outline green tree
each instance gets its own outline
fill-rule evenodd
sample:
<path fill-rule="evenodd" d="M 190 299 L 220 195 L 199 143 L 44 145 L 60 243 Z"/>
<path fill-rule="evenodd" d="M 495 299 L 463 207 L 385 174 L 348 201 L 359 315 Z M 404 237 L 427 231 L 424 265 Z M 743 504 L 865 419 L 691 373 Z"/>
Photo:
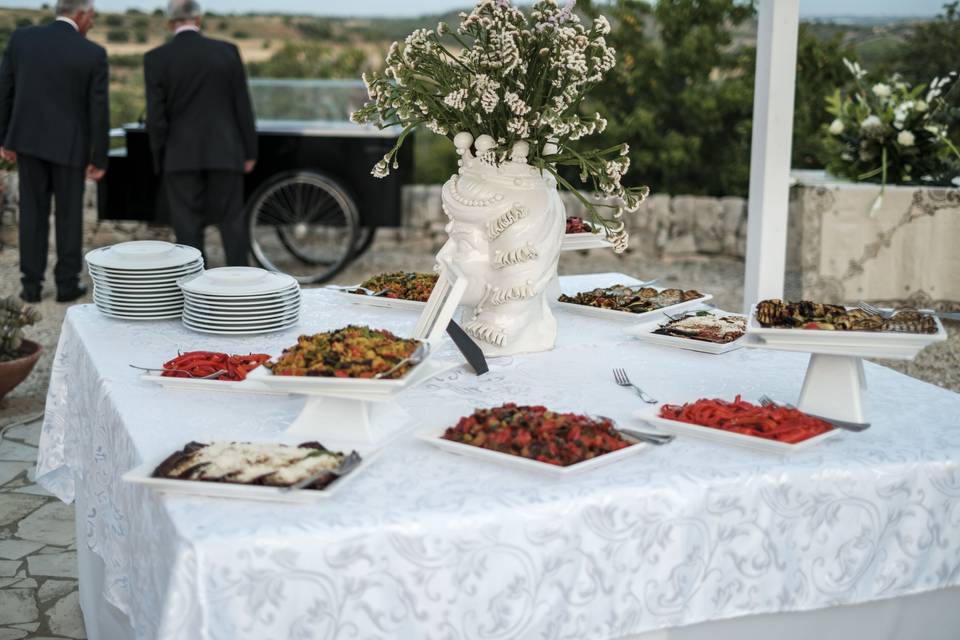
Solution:
<path fill-rule="evenodd" d="M 936 20 L 917 24 L 908 36 L 897 58 L 896 70 L 902 73 L 906 80 L 912 84 L 929 83 L 934 77 L 942 77 L 953 71 L 960 71 L 960 2 L 954 1 L 943 5 L 944 12 L 938 16 Z"/>
<path fill-rule="evenodd" d="M 366 53 L 356 48 L 334 48 L 318 43 L 297 43 L 287 42 L 267 61 L 249 64 L 251 76 L 278 78 L 357 78 L 368 66 Z"/>
<path fill-rule="evenodd" d="M 606 134 L 611 143 L 626 140 L 631 144 L 632 178 L 651 185 L 654 191 L 719 195 L 746 193 L 748 183 L 754 64 L 751 48 L 735 46 L 731 31 L 753 17 L 754 7 L 730 0 L 661 0 L 655 7 L 637 0 L 617 0 L 605 6 L 586 5 L 588 13 L 603 13 L 609 16 L 614 29 L 608 39 L 618 52 L 618 64 L 594 94 L 595 104 L 611 121 Z"/>

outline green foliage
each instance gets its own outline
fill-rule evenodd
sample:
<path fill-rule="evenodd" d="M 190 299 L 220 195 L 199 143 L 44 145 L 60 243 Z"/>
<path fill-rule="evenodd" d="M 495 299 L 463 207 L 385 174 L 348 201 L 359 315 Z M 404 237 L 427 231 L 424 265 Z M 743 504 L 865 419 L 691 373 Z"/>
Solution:
<path fill-rule="evenodd" d="M 7 361 L 20 357 L 23 336 L 22 329 L 27 326 L 33 325 L 41 319 L 40 313 L 34 308 L 24 304 L 14 296 L 0 300 L 0 361 Z"/>
<path fill-rule="evenodd" d="M 241 30 L 237 30 L 233 32 L 232 37 L 236 39 L 246 39 L 250 38 L 250 34 L 248 32 Z"/>
<path fill-rule="evenodd" d="M 135 41 L 138 43 L 146 43 L 148 40 L 148 33 L 144 30 L 137 30 L 134 35 Z"/>
<path fill-rule="evenodd" d="M 752 17 L 754 7 L 730 0 L 661 0 L 655 7 L 636 0 L 617 0 L 607 5 L 585 7 L 591 14 L 608 13 L 614 28 L 608 40 L 618 51 L 618 65 L 592 95 L 597 107 L 606 113 L 610 124 L 605 137 L 608 144 L 626 140 L 630 145 L 631 179 L 650 183 L 654 191 L 719 195 L 746 194 L 749 175 L 754 58 L 752 49 L 734 46 L 732 30 Z"/>
<path fill-rule="evenodd" d="M 315 40 L 327 40 L 331 38 L 332 34 L 332 28 L 329 20 L 323 19 L 314 19 L 307 22 L 300 22 L 296 23 L 296 27 L 304 38 Z"/>
<path fill-rule="evenodd" d="M 20 28 L 30 26 L 34 24 L 31 18 L 23 16 L 25 17 L 20 17 L 15 20 L 15 24 L 16 28 Z"/>
<path fill-rule="evenodd" d="M 115 68 L 130 69 L 141 69 L 143 56 L 139 54 L 114 54 L 109 56 L 109 65 L 111 69 Z"/>
<path fill-rule="evenodd" d="M 823 168 L 827 155 L 821 131 L 831 118 L 825 108 L 827 96 L 833 88 L 842 85 L 850 78 L 842 62 L 843 58 L 855 59 L 855 54 L 851 46 L 843 44 L 843 33 L 836 32 L 823 40 L 813 35 L 808 25 L 801 24 L 799 35 L 794 120 L 793 151 L 793 168 Z"/>
<path fill-rule="evenodd" d="M 130 41 L 130 35 L 128 31 L 124 29 L 111 29 L 107 31 L 106 38 L 108 43 L 125 43 Z"/>
<path fill-rule="evenodd" d="M 454 145 L 447 137 L 434 134 L 426 130 L 418 130 L 413 137 L 414 147 L 413 182 L 420 184 L 433 184 L 445 182 L 454 171 L 457 165 L 457 158 Z"/>
<path fill-rule="evenodd" d="M 914 83 L 927 82 L 936 77 L 943 77 L 952 71 L 960 70 L 960 2 L 955 1 L 944 4 L 944 11 L 937 20 L 916 24 L 897 55 L 899 63 L 896 68 L 908 81 Z"/>
<path fill-rule="evenodd" d="M 104 17 L 104 23 L 109 27 L 119 27 L 124 25 L 125 21 L 123 16 L 119 14 L 106 14 Z"/>
<path fill-rule="evenodd" d="M 288 42 L 266 61 L 249 63 L 250 75 L 254 77 L 277 78 L 355 78 L 369 66 L 364 51 L 352 47 L 335 49 L 321 43 L 296 43 Z"/>

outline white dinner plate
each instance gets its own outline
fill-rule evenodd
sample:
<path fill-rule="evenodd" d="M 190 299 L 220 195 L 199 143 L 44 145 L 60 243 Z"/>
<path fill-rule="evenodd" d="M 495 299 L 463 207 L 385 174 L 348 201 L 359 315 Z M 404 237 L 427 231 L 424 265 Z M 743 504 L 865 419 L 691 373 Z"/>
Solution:
<path fill-rule="evenodd" d="M 267 296 L 237 297 L 222 297 L 218 298 L 199 296 L 183 291 L 184 298 L 191 303 L 213 307 L 224 307 L 229 308 L 270 306 L 295 302 L 299 303 L 302 297 L 299 289 L 292 289 L 284 293 Z"/>
<path fill-rule="evenodd" d="M 301 304 L 280 305 L 272 307 L 250 308 L 241 307 L 229 308 L 213 308 L 199 305 L 187 301 L 184 306 L 193 314 L 200 317 L 204 317 L 228 319 L 246 319 L 267 318 L 299 312 L 301 308 Z"/>
<path fill-rule="evenodd" d="M 296 279 L 288 275 L 251 267 L 223 267 L 208 270 L 197 276 L 182 278 L 178 282 L 183 290 L 190 293 L 208 296 L 245 297 L 280 293 L 299 286 Z"/>
<path fill-rule="evenodd" d="M 699 307 L 713 298 L 713 294 L 704 294 L 700 298 L 668 306 L 658 309 L 642 313 L 636 313 L 557 301 L 556 307 L 573 313 L 612 320 L 628 321 L 637 323 L 662 318 L 665 314 L 675 315 Z M 657 290 L 664 290 L 658 286 Z"/>
<path fill-rule="evenodd" d="M 309 376 L 291 376 L 273 375 L 271 371 L 265 367 L 260 367 L 252 372 L 249 377 L 262 382 L 272 388 L 298 394 L 330 396 L 374 400 L 387 399 L 406 389 L 412 388 L 434 377 L 459 366 L 457 363 L 433 358 L 428 356 L 426 360 L 412 368 L 403 378 L 387 380 Z"/>
<path fill-rule="evenodd" d="M 682 337 L 657 334 L 653 332 L 669 320 L 665 319 L 633 326 L 627 328 L 626 333 L 651 344 L 717 355 L 740 349 L 747 343 L 746 334 L 731 342 L 722 344 Z M 710 313 L 716 316 L 734 316 L 745 317 L 739 314 L 715 310 Z"/>
<path fill-rule="evenodd" d="M 239 330 L 220 328 L 213 329 L 199 326 L 184 321 L 182 325 L 191 330 L 200 333 L 212 335 L 234 335 L 238 336 L 245 335 L 257 335 L 277 332 L 289 329 L 296 326 L 299 322 L 299 319 L 285 325 L 268 328 L 243 329 Z"/>
<path fill-rule="evenodd" d="M 107 288 L 134 292 L 162 290 L 175 290 L 179 292 L 179 288 L 174 279 L 168 280 L 136 282 L 118 281 L 103 278 L 95 275 L 91 275 L 91 279 L 95 285 Z"/>
<path fill-rule="evenodd" d="M 102 302 L 111 306 L 135 308 L 166 306 L 184 306 L 183 299 L 175 297 L 169 297 L 156 298 L 152 297 L 136 298 L 122 298 L 105 294 L 94 290 L 93 299 L 97 302 Z"/>
<path fill-rule="evenodd" d="M 152 477 L 154 470 L 177 449 L 172 449 L 150 459 L 122 476 L 123 481 L 142 485 L 160 492 L 193 496 L 293 503 L 299 504 L 310 503 L 334 496 L 367 468 L 376 458 L 381 449 L 354 444 L 348 448 L 340 447 L 333 441 L 320 443 L 332 451 L 342 451 L 346 453 L 355 448 L 363 459 L 351 473 L 335 481 L 322 490 L 300 490 L 285 492 L 275 487 L 173 479 Z M 230 438 L 221 436 L 194 439 L 200 442 L 220 441 L 227 440 L 243 442 L 281 442 L 291 444 L 298 444 L 310 441 L 306 436 L 295 437 L 279 435 L 271 439 L 241 436 Z"/>
<path fill-rule="evenodd" d="M 124 313 L 114 312 L 98 306 L 98 311 L 105 316 L 115 319 L 122 320 L 145 321 L 155 321 L 178 320 L 181 316 L 180 312 L 169 314 L 141 315 L 132 315 Z"/>
<path fill-rule="evenodd" d="M 203 271 L 203 260 L 193 263 L 168 269 L 158 270 L 132 270 L 106 269 L 88 264 L 87 267 L 89 272 L 95 275 L 125 279 L 137 280 L 148 279 L 174 279 Z"/>
<path fill-rule="evenodd" d="M 182 305 L 161 305 L 149 306 L 145 305 L 141 306 L 115 304 L 94 298 L 94 302 L 98 308 L 102 308 L 117 313 L 122 313 L 132 315 L 144 315 L 161 313 L 162 314 L 181 313 L 183 309 Z"/>
<path fill-rule="evenodd" d="M 765 328 L 756 320 L 756 305 L 751 312 L 747 330 L 750 340 L 746 343 L 747 347 L 834 355 L 912 360 L 926 346 L 947 340 L 947 333 L 939 318 L 934 317 L 938 330 L 936 334 L 921 334 L 893 332 L 838 331 L 780 328 Z"/>
<path fill-rule="evenodd" d="M 579 474 L 617 462 L 650 449 L 653 445 L 641 442 L 624 434 L 623 438 L 633 443 L 628 447 L 568 466 L 564 467 L 522 457 L 490 450 L 467 444 L 443 439 L 442 437 L 448 426 L 425 428 L 416 432 L 414 437 L 431 445 L 449 452 L 509 467 L 542 473 L 554 476 L 569 476 Z"/>
<path fill-rule="evenodd" d="M 233 328 L 256 328 L 262 326 L 271 326 L 287 323 L 299 319 L 300 311 L 296 310 L 276 316 L 247 318 L 235 317 L 214 317 L 207 315 L 198 315 L 185 308 L 183 315 L 193 325 L 211 328 Z"/>
<path fill-rule="evenodd" d="M 354 304 L 392 309 L 404 309 L 421 311 L 425 307 L 427 303 L 418 301 L 383 297 L 366 294 L 356 294 L 334 287 L 330 287 L 327 289 L 344 296 L 344 301 Z"/>
<path fill-rule="evenodd" d="M 194 248 L 161 241 L 148 240 L 125 242 L 92 250 L 86 254 L 85 258 L 88 264 L 108 269 L 140 270 L 149 269 L 167 269 L 192 263 L 202 258 L 200 251 Z"/>
<path fill-rule="evenodd" d="M 139 287 L 146 287 L 167 286 L 165 287 L 177 286 L 176 282 L 181 276 L 176 276 L 161 278 L 141 279 L 125 278 L 121 278 L 90 272 L 90 276 L 92 281 L 114 286 L 134 288 Z M 192 273 L 199 273 L 199 271 L 194 271 L 184 275 Z"/>
<path fill-rule="evenodd" d="M 768 452 L 789 453 L 804 451 L 840 434 L 842 430 L 835 428 L 822 434 L 795 444 L 786 443 L 754 436 L 737 433 L 714 428 L 690 424 L 659 417 L 660 405 L 656 405 L 634 411 L 634 416 L 664 431 L 678 435 L 695 437 L 714 442 Z"/>

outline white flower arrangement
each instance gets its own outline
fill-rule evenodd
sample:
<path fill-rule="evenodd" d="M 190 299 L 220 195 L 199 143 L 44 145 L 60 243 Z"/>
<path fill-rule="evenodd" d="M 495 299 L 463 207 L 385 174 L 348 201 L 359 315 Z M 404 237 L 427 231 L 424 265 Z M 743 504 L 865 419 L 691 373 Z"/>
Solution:
<path fill-rule="evenodd" d="M 471 13 L 460 13 L 460 26 L 455 30 L 441 22 L 434 30 L 420 29 L 390 47 L 384 72 L 363 76 L 371 99 L 351 117 L 355 122 L 403 128 L 395 147 L 375 166 L 372 173 L 379 178 L 387 175 L 403 142 L 412 131 L 421 126 L 452 139 L 459 132 L 469 132 L 476 140 L 486 135 L 495 142 L 485 155 L 498 165 L 509 161 L 515 142 L 529 143 L 528 162 L 551 175 L 583 201 L 596 222 L 606 227 L 616 249 L 621 252 L 628 245 L 622 214 L 637 209 L 649 193 L 648 187 L 627 187 L 621 182 L 630 165 L 625 144 L 602 149 L 576 149 L 571 143 L 605 130 L 607 122 L 599 113 L 583 113 L 583 98 L 615 65 L 615 51 L 605 43 L 611 27 L 604 16 L 585 26 L 574 11 L 572 2 L 561 8 L 555 0 L 537 0 L 530 9 L 529 17 L 506 0 L 480 0 Z M 573 165 L 602 205 L 583 197 L 556 167 Z M 600 215 L 598 207 L 613 209 L 610 219 Z"/>
<path fill-rule="evenodd" d="M 866 83 L 867 73 L 857 63 L 843 60 L 854 79 L 854 89 L 845 95 L 838 90 L 828 100 L 828 111 L 835 118 L 826 128 L 826 143 L 829 154 L 827 168 L 830 173 L 855 180 L 880 182 L 884 187 L 888 183 L 949 185 L 960 172 L 960 149 L 948 136 L 957 115 L 946 107 L 945 93 L 957 87 L 955 71 L 942 78 L 935 78 L 930 84 L 911 87 L 896 76 L 871 84 Z"/>

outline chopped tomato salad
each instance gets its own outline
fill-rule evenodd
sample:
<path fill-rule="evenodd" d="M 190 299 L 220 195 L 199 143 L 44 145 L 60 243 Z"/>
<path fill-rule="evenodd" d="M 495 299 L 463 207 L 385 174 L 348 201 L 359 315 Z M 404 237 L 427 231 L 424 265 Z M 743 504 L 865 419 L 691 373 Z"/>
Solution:
<path fill-rule="evenodd" d="M 666 419 L 793 444 L 798 443 L 832 430 L 832 426 L 827 422 L 804 413 L 794 408 L 779 406 L 766 407 L 752 404 L 743 400 L 738 394 L 733 402 L 716 399 L 702 399 L 695 402 L 681 405 L 663 405 L 660 410 L 660 416 Z"/>
<path fill-rule="evenodd" d="M 518 406 L 512 402 L 499 407 L 476 410 L 472 415 L 461 418 L 456 426 L 448 428 L 442 437 L 449 440 L 559 466 L 567 466 L 627 447 L 631 444 L 618 433 L 611 420 L 604 418 L 592 418 L 572 413 L 556 413 L 542 406 Z"/>

